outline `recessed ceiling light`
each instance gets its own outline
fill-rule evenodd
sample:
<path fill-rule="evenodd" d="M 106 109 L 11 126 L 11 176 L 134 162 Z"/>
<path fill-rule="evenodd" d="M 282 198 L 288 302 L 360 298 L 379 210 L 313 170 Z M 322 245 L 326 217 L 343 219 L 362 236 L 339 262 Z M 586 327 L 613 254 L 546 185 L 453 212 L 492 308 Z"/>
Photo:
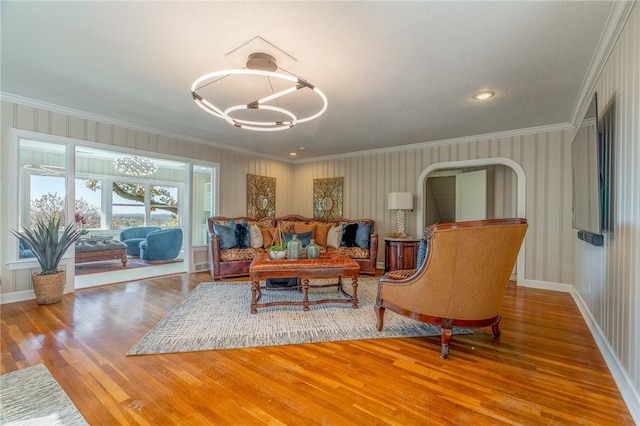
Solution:
<path fill-rule="evenodd" d="M 296 152 L 292 152 L 288 155 L 292 156 L 296 156 L 298 154 Z"/>
<path fill-rule="evenodd" d="M 474 99 L 479 100 L 486 100 L 496 95 L 495 94 L 495 93 L 491 91 L 481 91 L 483 92 L 476 93 L 473 97 Z"/>
<path fill-rule="evenodd" d="M 305 147 L 300 147 L 300 149 L 299 147 L 300 151 L 305 151 L 308 149 Z"/>

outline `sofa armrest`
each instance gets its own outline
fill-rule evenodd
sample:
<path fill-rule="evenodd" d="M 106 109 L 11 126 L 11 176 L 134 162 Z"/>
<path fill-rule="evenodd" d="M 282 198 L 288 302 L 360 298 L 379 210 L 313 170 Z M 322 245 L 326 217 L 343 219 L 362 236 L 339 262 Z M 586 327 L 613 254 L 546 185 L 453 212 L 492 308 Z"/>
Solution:
<path fill-rule="evenodd" d="M 214 278 L 219 275 L 220 267 L 221 255 L 220 242 L 220 238 L 218 234 L 214 232 L 209 232 L 209 236 L 210 238 L 208 246 L 209 258 L 209 268 L 211 274 Z"/>

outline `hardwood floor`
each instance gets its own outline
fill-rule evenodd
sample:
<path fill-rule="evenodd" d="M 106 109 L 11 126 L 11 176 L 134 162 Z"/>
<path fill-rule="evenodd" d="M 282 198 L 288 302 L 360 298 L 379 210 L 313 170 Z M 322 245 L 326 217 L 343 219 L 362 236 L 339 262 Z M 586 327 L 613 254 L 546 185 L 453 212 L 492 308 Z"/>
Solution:
<path fill-rule="evenodd" d="M 503 306 L 502 337 L 494 342 L 489 328 L 476 330 L 474 335 L 453 337 L 449 360 L 439 359 L 439 337 L 366 340 L 233 350 L 125 357 L 125 353 L 199 282 L 212 280 L 208 273 L 176 275 L 76 291 L 57 305 L 39 306 L 33 301 L 1 305 L 1 374 L 41 363 L 45 364 L 90 424 L 212 424 L 441 425 L 464 424 L 589 425 L 634 424 L 630 415 L 582 317 L 569 294 L 510 286 Z"/>

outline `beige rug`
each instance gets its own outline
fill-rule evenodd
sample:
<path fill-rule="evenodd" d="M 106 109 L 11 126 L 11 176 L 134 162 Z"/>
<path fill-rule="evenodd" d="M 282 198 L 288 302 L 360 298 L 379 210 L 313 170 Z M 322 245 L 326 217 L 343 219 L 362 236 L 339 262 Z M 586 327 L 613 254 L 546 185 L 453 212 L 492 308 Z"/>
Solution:
<path fill-rule="evenodd" d="M 385 323 L 382 331 L 377 331 L 374 307 L 378 280 L 370 278 L 360 278 L 358 288 L 359 308 L 355 309 L 345 304 L 326 304 L 312 305 L 306 313 L 300 306 L 277 306 L 259 309 L 257 314 L 250 314 L 251 291 L 249 282 L 223 282 L 201 283 L 177 306 L 133 347 L 126 355 L 138 355 L 283 345 L 349 340 L 403 337 L 424 337 L 441 335 L 439 328 L 403 317 L 387 310 L 385 314 Z M 294 291 L 264 291 L 261 302 L 291 298 L 302 300 L 301 292 Z M 332 291 L 337 298 L 337 292 L 335 288 L 311 289 L 309 295 L 310 301 L 318 298 L 324 293 Z M 454 329 L 455 334 L 471 333 L 470 329 Z M 350 283 L 345 285 L 346 292 L 351 292 Z"/>
<path fill-rule="evenodd" d="M 0 424 L 13 426 L 22 425 L 88 425 L 88 424 L 64 391 L 55 380 L 45 366 L 40 364 L 0 376 Z"/>

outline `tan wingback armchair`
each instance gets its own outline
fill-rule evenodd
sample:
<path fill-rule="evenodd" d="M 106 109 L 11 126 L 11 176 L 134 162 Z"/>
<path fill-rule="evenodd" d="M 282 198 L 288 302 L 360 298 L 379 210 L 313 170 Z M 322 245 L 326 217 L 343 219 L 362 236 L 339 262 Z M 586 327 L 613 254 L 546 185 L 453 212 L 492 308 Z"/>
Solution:
<path fill-rule="evenodd" d="M 382 331 L 385 308 L 404 316 L 423 322 L 441 326 L 441 358 L 447 358 L 453 326 L 474 327 L 492 326 L 493 336 L 499 337 L 500 312 L 504 295 L 528 226 L 526 219 L 513 218 L 438 224 L 427 227 L 424 233 L 427 243 L 427 258 L 413 276 L 401 280 L 383 277 L 379 281 L 375 308 L 377 316 L 377 329 Z"/>

